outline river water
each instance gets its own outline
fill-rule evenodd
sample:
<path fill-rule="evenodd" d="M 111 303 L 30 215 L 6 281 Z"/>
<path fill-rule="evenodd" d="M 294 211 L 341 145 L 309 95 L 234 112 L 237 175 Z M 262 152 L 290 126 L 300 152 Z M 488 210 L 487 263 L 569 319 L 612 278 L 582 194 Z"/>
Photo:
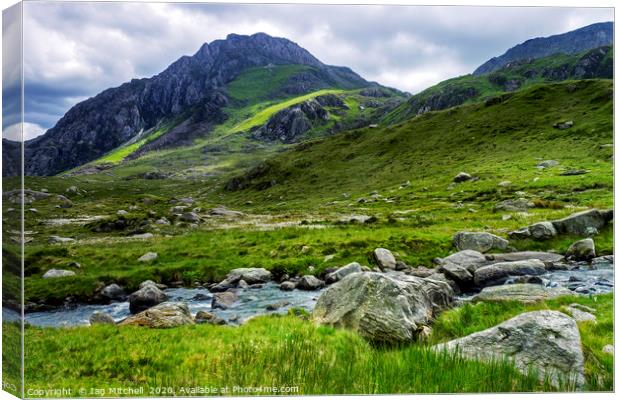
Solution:
<path fill-rule="evenodd" d="M 314 307 L 321 291 L 281 291 L 278 284 L 271 282 L 259 288 L 239 289 L 237 293 L 239 298 L 232 307 L 226 310 L 212 310 L 211 305 L 213 294 L 206 289 L 185 288 L 165 289 L 170 301 L 181 301 L 187 303 L 192 315 L 201 310 L 213 312 L 231 324 L 240 324 L 254 316 L 272 313 L 284 314 L 292 307 L 302 308 L 310 312 Z M 596 265 L 596 269 L 583 264 L 572 270 L 553 271 L 541 276 L 544 285 L 550 287 L 565 287 L 581 295 L 608 293 L 613 291 L 614 281 L 613 264 L 609 262 Z M 63 308 L 51 311 L 26 313 L 26 322 L 32 325 L 54 327 L 88 325 L 90 316 L 96 311 L 109 313 L 117 322 L 122 320 L 130 315 L 128 302 L 119 302 L 106 305 L 80 305 L 69 308 Z M 13 311 L 3 308 L 3 317 L 5 321 L 18 320 L 19 316 Z M 267 306 L 282 301 L 290 303 L 274 311 L 267 311 Z"/>

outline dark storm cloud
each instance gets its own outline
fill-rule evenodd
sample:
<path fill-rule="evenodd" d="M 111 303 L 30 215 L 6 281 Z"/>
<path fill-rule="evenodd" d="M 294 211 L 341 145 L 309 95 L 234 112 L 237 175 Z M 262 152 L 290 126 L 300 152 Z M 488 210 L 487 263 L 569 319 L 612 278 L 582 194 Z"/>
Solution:
<path fill-rule="evenodd" d="M 26 120 L 46 128 L 51 127 L 70 106 L 105 89 L 137 77 L 151 76 L 161 71 L 181 55 L 193 54 L 202 43 L 224 38 L 229 33 L 251 34 L 259 31 L 293 40 L 327 64 L 349 66 L 367 79 L 408 91 L 416 92 L 447 78 L 469 73 L 486 60 L 527 39 L 565 32 L 595 22 L 612 20 L 612 9 L 448 7 L 271 5 L 90 3 L 26 3 L 25 13 L 26 34 Z"/>

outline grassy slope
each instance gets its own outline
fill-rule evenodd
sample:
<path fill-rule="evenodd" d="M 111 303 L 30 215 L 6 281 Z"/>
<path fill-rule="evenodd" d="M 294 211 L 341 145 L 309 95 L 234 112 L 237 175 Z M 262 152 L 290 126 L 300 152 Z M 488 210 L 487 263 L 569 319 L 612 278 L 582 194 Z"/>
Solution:
<path fill-rule="evenodd" d="M 480 363 L 430 351 L 426 345 L 417 343 L 397 348 L 372 347 L 354 333 L 326 327 L 317 327 L 294 316 L 281 317 L 272 316 L 254 319 L 242 327 L 193 326 L 164 330 L 151 330 L 146 328 L 101 326 L 66 329 L 30 328 L 26 329 L 26 387 L 41 389 L 59 387 L 73 388 L 75 393 L 79 387 L 169 387 L 179 396 L 181 387 L 265 387 L 296 386 L 300 390 L 296 394 L 348 394 L 500 392 L 554 390 L 531 376 L 521 376 L 507 363 Z M 612 342 L 613 296 L 606 295 L 591 298 L 571 297 L 528 306 L 515 303 L 480 304 L 454 309 L 441 315 L 435 325 L 431 343 L 437 343 L 490 327 L 522 312 L 538 309 L 562 309 L 563 305 L 576 302 L 597 308 L 598 323 L 580 323 L 586 362 L 587 390 L 611 390 L 613 383 L 613 357 L 600 351 L 603 345 Z M 5 335 L 11 334 L 15 327 L 4 324 Z M 170 395 L 174 393 L 149 393 L 147 388 L 146 395 Z M 123 348 L 123 356 L 111 350 Z"/>
<path fill-rule="evenodd" d="M 446 80 L 415 95 L 385 116 L 383 123 L 398 123 L 415 116 L 419 108 L 419 104 L 423 104 L 430 98 L 444 92 L 459 92 L 465 90 L 475 90 L 477 95 L 467 100 L 462 104 L 472 104 L 503 93 L 506 89 L 499 83 L 514 80 L 521 82 L 520 90 L 539 84 L 557 81 L 557 78 L 539 76 L 541 71 L 546 69 L 551 70 L 562 67 L 570 72 L 577 62 L 591 50 L 583 52 L 575 55 L 558 54 L 538 59 L 531 62 L 504 68 L 489 74 L 480 76 L 468 75 Z M 606 55 L 601 65 L 608 64 L 611 72 L 613 61 L 613 48 Z M 540 71 L 536 76 L 530 76 L 531 71 Z"/>
<path fill-rule="evenodd" d="M 385 247 L 397 252 L 398 258 L 412 265 L 432 265 L 431 260 L 452 252 L 451 237 L 459 230 L 484 230 L 500 234 L 542 220 L 561 218 L 585 207 L 609 207 L 613 206 L 611 149 L 599 145 L 612 142 L 610 81 L 590 81 L 533 88 L 495 106 L 474 105 L 423 116 L 399 126 L 382 129 L 361 129 L 312 143 L 302 151 L 283 152 L 270 161 L 270 173 L 261 179 L 275 179 L 279 184 L 267 190 L 246 190 L 235 192 L 217 190 L 236 169 L 217 177 L 193 180 L 125 181 L 102 175 L 61 179 L 29 178 L 27 187 L 48 189 L 57 194 L 74 184 L 88 191 L 88 195 L 74 196 L 75 208 L 55 210 L 53 201 L 34 204 L 42 217 L 69 217 L 81 215 L 109 215 L 133 205 L 139 208 L 130 217 L 144 221 L 147 210 L 169 218 L 170 197 L 192 196 L 203 210 L 221 204 L 253 214 L 273 214 L 276 221 L 290 221 L 292 227 L 270 231 L 243 228 L 214 230 L 204 225 L 194 229 L 178 226 L 152 228 L 157 238 L 143 242 L 105 239 L 110 236 L 123 237 L 128 231 L 98 234 L 78 225 L 48 226 L 34 215 L 27 219 L 27 229 L 35 231 L 33 244 L 27 246 L 29 272 L 26 281 L 27 300 L 61 303 L 67 295 L 86 298 L 100 282 L 118 282 L 132 289 L 147 277 L 162 281 L 184 280 L 188 285 L 195 280 L 211 281 L 222 277 L 230 268 L 257 266 L 293 273 L 305 273 L 312 265 L 318 270 L 356 260 L 371 265 L 373 248 Z M 520 190 L 539 205 L 528 213 L 494 213 L 492 208 L 498 201 L 517 197 Z M 516 248 L 565 251 L 578 236 L 562 236 L 548 242 L 512 242 Z M 64 268 L 74 259 L 83 265 L 74 278 L 47 281 L 39 278 L 49 267 Z M 332 225 L 341 215 L 362 214 L 377 216 L 377 223 L 367 225 Z M 595 237 L 598 254 L 613 253 L 613 231 L 610 226 Z M 51 234 L 78 238 L 82 243 L 68 246 L 49 246 L 44 243 Z M 479 176 L 481 180 L 450 187 L 451 178 L 462 169 Z M 377 190 L 392 201 L 357 203 L 356 198 L 368 195 L 371 190 Z M 153 265 L 141 265 L 136 259 L 146 251 L 157 251 L 161 257 Z M 535 168 L 539 158 L 559 160 L 561 166 L 543 171 Z M 552 128 L 554 121 L 573 118 L 576 127 L 563 131 Z M 564 167 L 589 169 L 588 175 L 558 176 Z M 304 229 L 306 222 L 325 225 L 325 230 Z M 496 186 L 503 179 L 514 182 L 510 189 Z M 413 186 L 399 189 L 399 183 L 410 180 Z M 569 85 L 578 86 L 577 91 L 567 93 Z M 308 253 L 300 253 L 302 246 L 310 246 Z M 333 260 L 325 261 L 325 256 L 334 254 Z M 143 199 L 150 198 L 152 204 L 145 205 Z M 512 215 L 505 221 L 502 214 Z"/>

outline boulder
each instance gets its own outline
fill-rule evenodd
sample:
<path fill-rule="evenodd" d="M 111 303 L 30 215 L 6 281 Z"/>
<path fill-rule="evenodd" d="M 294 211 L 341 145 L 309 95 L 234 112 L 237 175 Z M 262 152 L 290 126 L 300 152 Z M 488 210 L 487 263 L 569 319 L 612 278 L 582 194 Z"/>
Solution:
<path fill-rule="evenodd" d="M 604 346 L 603 345 L 602 351 L 605 353 L 609 354 L 614 355 L 614 345 L 612 344 L 608 344 Z"/>
<path fill-rule="evenodd" d="M 533 208 L 534 204 L 530 201 L 524 198 L 519 198 L 515 200 L 510 199 L 502 201 L 494 206 L 494 211 L 497 212 L 501 211 L 510 212 L 526 212 L 529 208 Z"/>
<path fill-rule="evenodd" d="M 245 215 L 242 212 L 230 210 L 225 207 L 221 206 L 214 208 L 209 211 L 209 214 L 215 216 L 237 217 Z"/>
<path fill-rule="evenodd" d="M 349 274 L 362 271 L 362 268 L 360 264 L 356 262 L 351 263 L 339 268 L 333 272 L 329 273 L 325 276 L 325 282 L 328 284 L 332 284 L 342 279 Z"/>
<path fill-rule="evenodd" d="M 236 280 L 243 279 L 247 283 L 251 285 L 258 283 L 266 283 L 272 279 L 272 274 L 267 270 L 263 268 L 238 268 L 230 271 L 227 276 L 227 279 L 231 280 L 238 279 Z"/>
<path fill-rule="evenodd" d="M 113 318 L 110 314 L 103 312 L 96 311 L 91 315 L 89 319 L 90 325 L 103 324 L 107 324 L 114 325 L 115 323 L 114 319 Z"/>
<path fill-rule="evenodd" d="M 459 265 L 448 262 L 443 264 L 439 267 L 439 271 L 443 273 L 447 278 L 457 283 L 461 289 L 467 288 L 472 285 L 473 281 L 473 277 L 472 273 L 465 268 Z"/>
<path fill-rule="evenodd" d="M 75 239 L 71 238 L 62 237 L 53 235 L 49 237 L 48 242 L 48 243 L 53 244 L 64 244 L 71 243 L 75 242 Z"/>
<path fill-rule="evenodd" d="M 283 300 L 267 305 L 266 310 L 271 311 L 275 311 L 283 307 L 285 307 L 291 304 L 290 302 L 285 300 Z"/>
<path fill-rule="evenodd" d="M 455 295 L 457 295 L 461 294 L 461 288 L 457 282 L 449 278 L 443 273 L 438 272 L 434 272 L 434 273 L 426 278 L 430 280 L 442 282 L 448 284 L 452 289 Z"/>
<path fill-rule="evenodd" d="M 504 250 L 508 248 L 509 241 L 492 234 L 484 232 L 458 232 L 453 239 L 454 246 L 459 250 L 474 250 L 483 253 L 492 250 Z"/>
<path fill-rule="evenodd" d="M 143 286 L 137 291 L 133 293 L 129 296 L 130 310 L 131 314 L 135 314 L 162 303 L 168 300 L 168 296 L 154 284 L 148 284 Z"/>
<path fill-rule="evenodd" d="M 198 311 L 195 316 L 195 322 L 199 324 L 205 323 L 215 325 L 226 325 L 226 321 L 223 319 L 212 313 L 205 311 Z"/>
<path fill-rule="evenodd" d="M 167 289 L 167 286 L 164 284 L 155 283 L 155 282 L 151 280 L 147 280 L 140 283 L 139 288 L 140 289 L 141 289 L 147 286 L 154 286 L 161 290 L 163 290 Z"/>
<path fill-rule="evenodd" d="M 101 294 L 104 297 L 110 300 L 114 300 L 119 301 L 126 299 L 126 293 L 119 285 L 114 283 L 106 286 L 102 289 Z"/>
<path fill-rule="evenodd" d="M 531 234 L 528 227 L 524 227 L 526 228 L 522 228 L 512 231 L 508 232 L 508 237 L 512 240 L 519 240 L 526 239 L 531 237 Z"/>
<path fill-rule="evenodd" d="M 158 258 L 158 254 L 154 252 L 148 252 L 146 253 L 140 257 L 138 259 L 139 262 L 150 262 L 155 260 Z"/>
<path fill-rule="evenodd" d="M 192 212 L 187 212 L 182 214 L 179 218 L 182 221 L 192 223 L 200 223 L 200 218 L 196 213 Z"/>
<path fill-rule="evenodd" d="M 562 296 L 574 295 L 571 291 L 565 288 L 551 288 L 536 284 L 529 284 L 517 284 L 494 286 L 485 288 L 472 299 L 475 301 L 518 301 L 524 303 L 533 303 Z"/>
<path fill-rule="evenodd" d="M 594 241 L 590 238 L 580 240 L 572 244 L 568 249 L 566 253 L 566 257 L 568 260 L 585 261 L 589 261 L 596 257 L 595 245 Z"/>
<path fill-rule="evenodd" d="M 147 309 L 135 315 L 129 317 L 122 321 L 119 325 L 126 325 L 143 326 L 151 328 L 170 328 L 185 325 L 194 325 L 194 320 L 185 303 L 171 302 L 164 302 L 153 307 Z"/>
<path fill-rule="evenodd" d="M 537 259 L 530 259 L 532 260 L 527 260 L 497 263 L 479 268 L 474 272 L 474 282 L 476 285 L 481 287 L 499 285 L 505 282 L 509 277 L 513 276 L 532 275 L 534 276 L 546 273 L 546 268 L 544 263 Z"/>
<path fill-rule="evenodd" d="M 285 291 L 291 291 L 295 289 L 296 287 L 296 283 L 294 282 L 289 281 L 285 281 L 280 284 L 280 290 Z"/>
<path fill-rule="evenodd" d="M 440 260 L 439 263 L 440 265 L 448 263 L 452 263 L 465 268 L 472 272 L 478 268 L 489 263 L 488 262 L 485 256 L 481 253 L 477 251 L 473 250 L 462 250 L 462 251 L 452 254 Z"/>
<path fill-rule="evenodd" d="M 572 120 L 568 120 L 568 121 L 559 122 L 554 124 L 553 127 L 560 130 L 564 130 L 573 127 L 574 123 Z"/>
<path fill-rule="evenodd" d="M 320 296 L 311 317 L 315 322 L 335 327 L 351 329 L 372 342 L 385 342 L 390 343 L 414 341 L 418 329 L 429 324 L 438 313 L 452 304 L 453 292 L 449 285 L 436 281 L 404 275 L 399 275 L 398 279 L 381 273 L 369 272 L 352 273 L 328 288 Z"/>
<path fill-rule="evenodd" d="M 471 180 L 472 178 L 473 177 L 469 174 L 465 172 L 461 172 L 457 174 L 453 179 L 454 182 L 459 183 Z"/>
<path fill-rule="evenodd" d="M 573 214 L 563 219 L 552 221 L 555 228 L 558 233 L 564 233 L 587 236 L 590 230 L 587 228 L 593 228 L 600 231 L 605 225 L 613 219 L 613 210 L 604 210 L 593 209 Z"/>
<path fill-rule="evenodd" d="M 574 319 L 578 322 L 583 322 L 587 321 L 596 322 L 596 316 L 589 312 L 581 309 L 579 307 L 575 307 L 571 305 L 572 306 L 569 306 L 565 307 L 566 312 Z"/>
<path fill-rule="evenodd" d="M 486 259 L 493 263 L 500 262 L 522 261 L 524 260 L 537 259 L 546 263 L 549 262 L 557 262 L 563 259 L 563 256 L 559 254 L 549 252 L 527 251 L 522 252 L 504 253 L 486 255 Z"/>
<path fill-rule="evenodd" d="M 581 345 L 581 339 L 577 325 L 573 319 L 558 311 L 543 310 L 524 313 L 517 316 L 496 326 L 434 347 L 437 351 L 457 352 L 465 358 L 485 360 L 496 360 L 505 357 L 515 362 L 515 367 L 525 373 L 534 368 L 538 371 L 541 380 L 548 376 L 551 383 L 557 386 L 561 380 L 572 382 L 579 388 L 585 383 L 584 368 L 584 358 Z"/>
<path fill-rule="evenodd" d="M 221 309 L 225 310 L 231 307 L 238 299 L 237 294 L 233 291 L 228 291 L 224 292 L 214 293 L 212 301 L 212 306 L 211 304 L 212 309 Z"/>
<path fill-rule="evenodd" d="M 382 269 L 395 269 L 396 263 L 395 257 L 393 255 L 389 250 L 382 248 L 376 248 L 373 253 L 374 258 L 378 265 Z"/>
<path fill-rule="evenodd" d="M 151 233 L 143 233 L 141 234 L 136 234 L 131 236 L 131 238 L 136 239 L 150 239 L 154 237 L 155 236 Z"/>
<path fill-rule="evenodd" d="M 554 167 L 559 165 L 559 162 L 556 160 L 546 160 L 537 164 L 537 168 L 542 169 L 544 169 Z"/>
<path fill-rule="evenodd" d="M 44 273 L 42 277 L 43 279 L 58 278 L 73 276 L 75 275 L 75 272 L 69 270 L 55 269 L 51 269 Z"/>
<path fill-rule="evenodd" d="M 325 282 L 317 278 L 312 275 L 304 275 L 297 284 L 297 289 L 309 291 L 317 290 L 322 288 L 325 286 Z"/>
<path fill-rule="evenodd" d="M 552 222 L 544 221 L 543 222 L 539 222 L 532 225 L 528 227 L 530 234 L 533 239 L 540 240 L 545 240 L 550 239 L 556 236 L 557 232 Z"/>

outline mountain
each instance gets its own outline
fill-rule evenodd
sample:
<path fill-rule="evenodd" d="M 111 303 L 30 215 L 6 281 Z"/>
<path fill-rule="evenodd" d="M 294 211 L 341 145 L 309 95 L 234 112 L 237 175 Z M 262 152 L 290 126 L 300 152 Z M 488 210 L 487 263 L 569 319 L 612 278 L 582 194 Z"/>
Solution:
<path fill-rule="evenodd" d="M 348 68 L 325 65 L 304 49 L 288 39 L 270 37 L 262 32 L 249 36 L 230 34 L 226 39 L 204 44 L 193 56 L 183 56 L 161 73 L 150 78 L 136 79 L 105 91 L 72 107 L 57 123 L 42 136 L 25 143 L 26 175 L 52 175 L 75 167 L 96 159 L 116 148 L 129 142 L 142 140 L 146 135 L 159 131 L 156 138 L 151 138 L 149 145 L 154 148 L 168 147 L 191 143 L 194 138 L 208 133 L 215 125 L 220 124 L 228 118 L 223 108 L 241 103 L 227 94 L 227 85 L 244 72 L 253 68 L 290 65 L 303 66 L 290 75 L 270 94 L 271 98 L 297 95 L 325 88 L 349 89 L 372 85 Z M 178 127 L 161 132 L 160 127 L 164 125 Z"/>
<path fill-rule="evenodd" d="M 474 71 L 473 75 L 478 76 L 495 71 L 514 61 L 540 58 L 560 53 L 565 54 L 575 54 L 592 48 L 610 45 L 613 43 L 613 22 L 606 22 L 593 24 L 573 31 L 543 38 L 536 38 L 528 40 L 511 48 L 502 55 L 491 59 L 485 62 Z"/>
<path fill-rule="evenodd" d="M 240 204 L 249 199 L 285 199 L 291 204 L 314 204 L 317 208 L 331 205 L 329 201 L 337 199 L 353 207 L 357 198 L 378 191 L 388 194 L 386 198 L 396 201 L 402 196 L 398 187 L 409 180 L 414 185 L 412 197 L 428 190 L 444 191 L 458 172 L 465 171 L 488 183 L 486 191 L 472 194 L 469 200 L 495 198 L 498 194 L 497 182 L 508 180 L 521 184 L 541 174 L 536 165 L 543 159 L 561 160 L 562 168 L 604 171 L 605 180 L 610 179 L 613 161 L 608 143 L 613 142 L 613 81 L 596 79 L 538 85 L 498 97 L 493 101 L 472 104 L 427 114 L 390 126 L 352 130 L 330 137 L 300 144 L 290 151 L 274 156 L 243 174 L 228 180 L 225 186 Z M 557 123 L 570 120 L 575 124 L 562 130 Z M 594 186 L 600 177 L 590 174 L 587 179 Z M 357 203 L 373 202 L 370 197 Z M 574 192 L 568 190 L 566 196 L 573 196 Z M 580 190 L 576 180 L 574 190 Z M 449 201 L 462 200 L 458 197 Z"/>
<path fill-rule="evenodd" d="M 493 98 L 501 93 L 510 92 L 528 87 L 536 84 L 572 80 L 599 78 L 613 79 L 613 48 L 609 46 L 604 46 L 572 55 L 558 54 L 537 59 L 528 59 L 510 62 L 501 68 L 484 75 L 468 75 L 444 81 L 421 92 L 411 97 L 383 118 L 385 123 L 397 123 L 418 115 L 431 111 L 441 110 L 467 103 L 471 103 Z"/>

